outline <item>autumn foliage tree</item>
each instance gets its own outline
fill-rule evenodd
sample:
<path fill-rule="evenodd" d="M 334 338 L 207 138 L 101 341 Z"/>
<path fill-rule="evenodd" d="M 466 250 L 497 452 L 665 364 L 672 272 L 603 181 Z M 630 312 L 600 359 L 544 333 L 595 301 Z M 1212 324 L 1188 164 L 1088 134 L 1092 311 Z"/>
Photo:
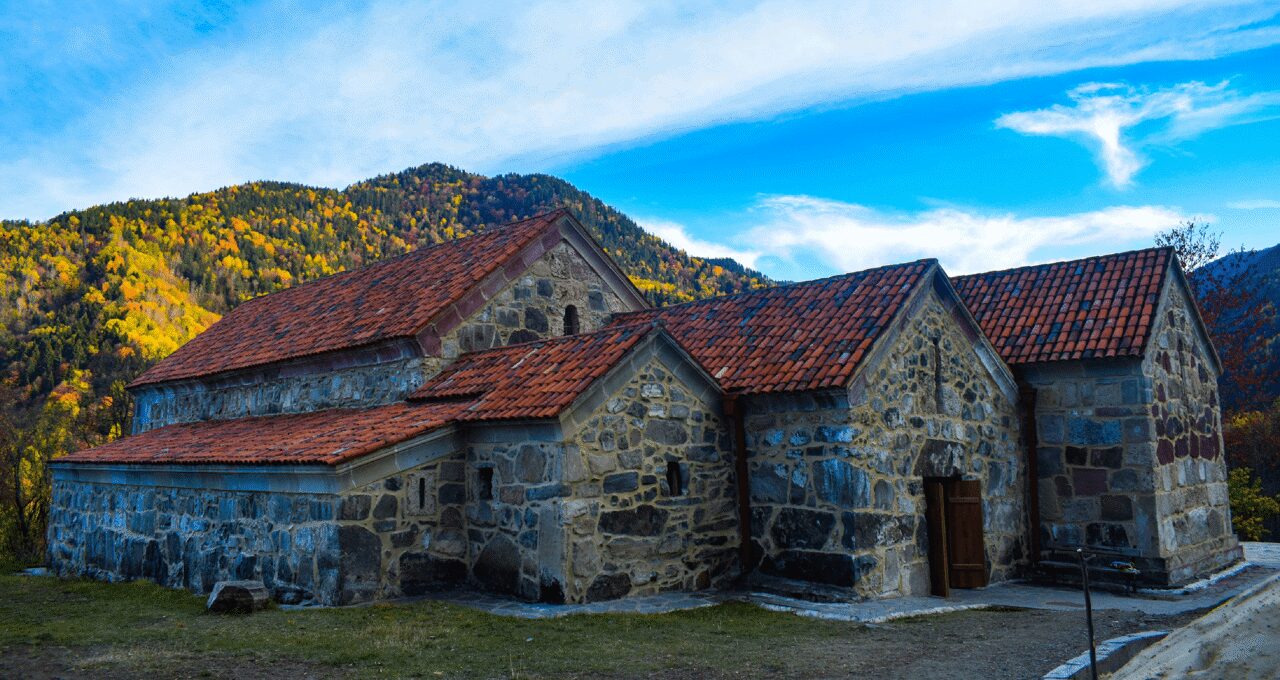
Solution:
<path fill-rule="evenodd" d="M 59 456 L 100 440 L 98 418 L 109 409 L 111 398 L 105 397 L 96 402 L 90 402 L 90 385 L 87 374 L 74 371 L 65 381 L 54 388 L 43 402 L 35 406 L 25 406 L 12 378 L 0 383 L 0 531 L 6 554 L 24 563 L 41 560 L 44 551 L 46 522 L 50 505 L 50 462 Z M 119 435 L 117 430 L 107 436 Z"/>

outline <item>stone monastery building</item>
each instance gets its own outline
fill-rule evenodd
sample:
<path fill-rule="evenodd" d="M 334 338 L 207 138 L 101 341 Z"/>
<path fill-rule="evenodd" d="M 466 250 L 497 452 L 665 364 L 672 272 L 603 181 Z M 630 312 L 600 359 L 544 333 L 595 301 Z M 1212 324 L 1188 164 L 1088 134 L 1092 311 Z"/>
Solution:
<path fill-rule="evenodd" d="M 130 384 L 136 403 L 133 436 L 56 460 L 48 555 L 56 572 L 109 579 L 142 578 L 203 593 L 225 579 L 260 579 L 281 603 L 348 604 L 462 585 L 544 602 L 579 602 L 726 586 L 743 577 L 768 584 L 802 584 L 864 598 L 938 593 L 1051 570 L 1061 552 L 1084 546 L 1133 565 L 1141 582 L 1179 584 L 1239 560 L 1228 508 L 1217 389 L 1219 362 L 1172 251 L 1155 249 L 955 278 L 927 259 L 654 310 L 571 214 L 556 211 L 248 301 Z"/>

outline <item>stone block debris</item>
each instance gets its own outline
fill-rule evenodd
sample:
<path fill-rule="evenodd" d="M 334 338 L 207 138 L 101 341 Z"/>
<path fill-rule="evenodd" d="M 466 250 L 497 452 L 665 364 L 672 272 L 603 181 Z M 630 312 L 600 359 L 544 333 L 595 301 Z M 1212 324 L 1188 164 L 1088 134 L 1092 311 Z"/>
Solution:
<path fill-rule="evenodd" d="M 244 581 L 223 581 L 215 584 L 206 603 L 206 610 L 215 613 L 230 613 L 247 614 L 265 608 L 269 601 L 268 591 L 261 581 Z"/>

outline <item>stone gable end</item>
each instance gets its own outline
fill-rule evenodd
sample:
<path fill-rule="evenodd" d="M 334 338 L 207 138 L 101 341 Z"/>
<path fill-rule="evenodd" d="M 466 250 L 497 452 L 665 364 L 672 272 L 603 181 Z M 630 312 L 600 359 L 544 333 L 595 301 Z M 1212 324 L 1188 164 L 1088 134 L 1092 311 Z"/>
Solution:
<path fill-rule="evenodd" d="M 571 493 L 562 506 L 568 553 L 566 596 L 571 602 L 594 601 L 677 590 L 696 590 L 722 584 L 735 573 L 738 534 L 733 459 L 717 401 L 699 395 L 703 389 L 680 377 L 689 374 L 689 367 L 656 352 L 587 416 L 582 416 L 565 454 L 574 461 L 564 469 Z"/>
<path fill-rule="evenodd" d="M 879 359 L 864 367 L 850 392 L 802 393 L 749 399 L 746 426 L 750 459 L 753 544 L 765 574 L 848 587 L 865 596 L 929 594 L 924 484 L 924 476 L 953 477 L 981 481 L 987 562 L 991 580 L 1007 579 L 1026 556 L 1022 469 L 1016 408 L 976 352 L 962 325 L 930 288 L 907 314 Z"/>

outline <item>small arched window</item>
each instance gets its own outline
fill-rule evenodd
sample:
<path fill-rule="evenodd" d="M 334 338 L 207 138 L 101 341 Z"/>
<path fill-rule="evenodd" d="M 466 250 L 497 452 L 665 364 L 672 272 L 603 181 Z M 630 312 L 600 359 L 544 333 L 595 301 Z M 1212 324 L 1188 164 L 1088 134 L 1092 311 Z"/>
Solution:
<path fill-rule="evenodd" d="M 580 333 L 580 325 L 577 307 L 573 305 L 569 305 L 565 307 L 564 316 L 564 320 L 563 327 L 565 335 L 574 335 Z"/>

